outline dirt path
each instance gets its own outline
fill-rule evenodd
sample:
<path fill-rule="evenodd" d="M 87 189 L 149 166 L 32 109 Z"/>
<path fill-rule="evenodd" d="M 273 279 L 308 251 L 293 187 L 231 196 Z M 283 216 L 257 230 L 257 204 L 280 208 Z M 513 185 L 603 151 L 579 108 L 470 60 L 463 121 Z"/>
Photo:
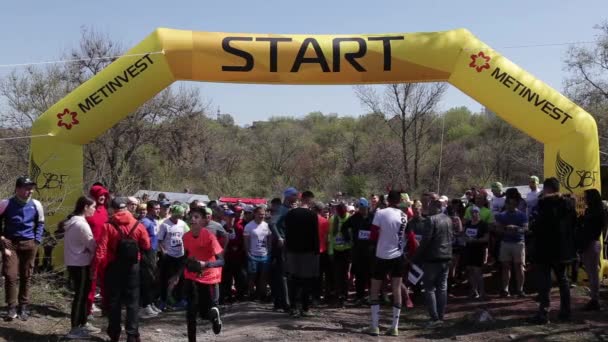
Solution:
<path fill-rule="evenodd" d="M 211 332 L 209 323 L 201 321 L 198 336 L 200 341 L 387 341 L 405 340 L 424 341 L 431 340 L 466 341 L 608 341 L 608 316 L 604 313 L 586 313 L 579 310 L 587 299 L 578 291 L 574 291 L 573 303 L 574 321 L 567 323 L 551 324 L 541 327 L 528 325 L 524 320 L 535 312 L 536 304 L 531 298 L 521 299 L 501 299 L 494 297 L 487 303 L 472 302 L 465 298 L 450 298 L 446 326 L 433 330 L 426 330 L 421 327 L 428 318 L 419 297 L 415 309 L 402 313 L 399 338 L 373 337 L 361 334 L 360 330 L 369 324 L 369 308 L 348 306 L 344 309 L 322 307 L 315 310 L 317 317 L 292 319 L 283 313 L 271 312 L 269 304 L 246 302 L 223 307 L 224 330 L 218 337 Z M 43 305 L 33 307 L 34 315 L 28 322 L 0 322 L 0 341 L 61 341 L 63 336 L 69 329 L 69 304 L 62 294 L 51 292 L 44 296 L 49 300 Z M 185 312 L 162 313 L 159 317 L 141 321 L 140 328 L 143 341 L 157 342 L 186 341 Z M 470 314 L 482 308 L 486 309 L 496 320 L 490 323 L 475 323 L 467 319 Z M 381 326 L 385 328 L 390 324 L 390 306 L 384 306 L 382 310 Z M 98 316 L 92 324 L 105 329 L 106 320 Z M 104 334 L 100 334 L 91 341 L 102 341 L 106 338 Z M 555 306 L 559 300 L 555 292 L 552 299 Z"/>

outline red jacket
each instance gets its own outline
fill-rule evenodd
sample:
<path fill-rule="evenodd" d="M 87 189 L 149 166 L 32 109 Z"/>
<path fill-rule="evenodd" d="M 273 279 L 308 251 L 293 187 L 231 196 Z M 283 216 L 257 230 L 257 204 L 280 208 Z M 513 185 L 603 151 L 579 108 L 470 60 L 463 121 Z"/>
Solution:
<path fill-rule="evenodd" d="M 95 212 L 92 216 L 86 218 L 91 228 L 92 233 L 94 238 L 97 243 L 99 243 L 101 238 L 104 225 L 108 222 L 108 214 L 107 210 L 105 206 L 109 200 L 109 191 L 102 186 L 97 185 L 90 188 L 90 195 L 94 198 L 97 203 L 100 196 L 105 196 L 105 201 L 104 205 L 97 205 Z"/>
<path fill-rule="evenodd" d="M 317 215 L 318 219 L 319 241 L 319 253 L 323 253 L 327 252 L 327 243 L 329 231 L 329 221 L 324 217 L 320 215 Z"/>
<path fill-rule="evenodd" d="M 115 260 L 117 251 L 118 244 L 121 239 L 121 235 L 117 229 L 110 223 L 106 223 L 103 229 L 101 240 L 97 247 L 96 254 L 96 261 L 103 261 L 108 264 Z M 122 210 L 116 212 L 110 219 L 110 221 L 116 224 L 122 231 L 124 235 L 128 235 L 131 230 L 137 221 L 128 210 Z M 140 251 L 137 259 L 141 259 L 141 251 L 149 250 L 151 246 L 148 234 L 144 226 L 139 222 L 137 226 L 130 236 L 133 239 L 138 243 Z"/>

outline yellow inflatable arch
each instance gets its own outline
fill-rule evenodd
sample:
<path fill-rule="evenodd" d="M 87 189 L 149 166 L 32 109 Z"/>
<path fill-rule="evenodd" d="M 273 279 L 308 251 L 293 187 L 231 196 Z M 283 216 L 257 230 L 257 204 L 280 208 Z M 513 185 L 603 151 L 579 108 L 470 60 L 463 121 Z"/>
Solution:
<path fill-rule="evenodd" d="M 545 145 L 544 176 L 557 176 L 566 192 L 579 193 L 590 188 L 600 189 L 598 137 L 596 123 L 590 115 L 558 92 L 514 64 L 464 29 L 441 32 L 356 35 L 275 35 L 267 34 L 200 32 L 159 28 L 131 50 L 50 108 L 34 123 L 32 134 L 48 136 L 32 139 L 30 164 L 31 174 L 39 184 L 39 198 L 48 202 L 63 199 L 49 208 L 47 221 L 52 224 L 64 217 L 83 190 L 83 145 L 93 140 L 163 89 L 178 80 L 279 84 L 350 84 L 447 81 L 490 109 L 506 121 Z"/>

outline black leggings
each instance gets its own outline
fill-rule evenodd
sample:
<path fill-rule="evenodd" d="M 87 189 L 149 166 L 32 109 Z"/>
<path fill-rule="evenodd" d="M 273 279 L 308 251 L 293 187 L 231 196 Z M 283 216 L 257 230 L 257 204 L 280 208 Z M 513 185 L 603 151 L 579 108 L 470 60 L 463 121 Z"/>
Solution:
<path fill-rule="evenodd" d="M 71 278 L 75 294 L 72 302 L 71 313 L 71 327 L 73 328 L 87 324 L 87 308 L 86 310 L 87 299 L 90 288 L 92 282 L 90 276 L 90 266 L 67 266 L 67 268 Z"/>
<path fill-rule="evenodd" d="M 204 284 L 187 279 L 185 279 L 185 297 L 188 303 L 186 315 L 187 321 L 188 341 L 191 342 L 196 341 L 196 334 L 197 314 L 204 319 L 209 319 L 209 310 L 214 307 L 218 307 L 219 293 L 217 284 Z"/>
<path fill-rule="evenodd" d="M 291 276 L 288 281 L 289 289 L 288 291 L 290 304 L 292 310 L 296 310 L 297 306 L 298 298 L 301 303 L 301 311 L 308 311 L 309 307 L 309 303 L 310 297 L 313 291 L 314 283 L 319 280 L 317 278 L 307 279 L 298 278 Z"/>

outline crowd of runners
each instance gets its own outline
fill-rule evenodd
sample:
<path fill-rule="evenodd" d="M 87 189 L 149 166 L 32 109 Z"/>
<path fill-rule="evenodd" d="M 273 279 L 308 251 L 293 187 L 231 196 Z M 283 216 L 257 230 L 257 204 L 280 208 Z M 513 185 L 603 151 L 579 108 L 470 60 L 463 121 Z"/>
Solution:
<path fill-rule="evenodd" d="M 294 317 L 312 317 L 318 309 L 326 306 L 365 305 L 370 307 L 370 326 L 361 330 L 374 336 L 381 333 L 379 323 L 382 304 L 392 304 L 392 324 L 383 333 L 397 337 L 402 307 L 412 308 L 412 295 L 423 295 L 429 315 L 428 328 L 434 328 L 443 325 L 450 288 L 467 287 L 472 301 L 490 301 L 494 295 L 526 297 L 525 289 L 535 289 L 539 308 L 531 322 L 544 325 L 549 321 L 551 276 L 553 270 L 560 289 L 560 320 L 571 319 L 570 285 L 577 282 L 578 266 L 582 264 L 589 277 L 591 299 L 584 309 L 599 310 L 599 271 L 601 236 L 605 236 L 606 214 L 599 192 L 591 188 L 580 198 L 560 193 L 560 185 L 556 178 L 546 178 L 541 191 L 538 177 L 530 176 L 529 193 L 524 196 L 515 188 L 504 189 L 500 183 L 492 183 L 491 194 L 482 189 L 471 188 L 464 198 L 449 199 L 432 192 L 423 193 L 419 199 L 411 199 L 405 192 L 392 190 L 382 195 L 373 194 L 366 198 L 350 198 L 339 194 L 329 201 L 319 201 L 311 191 L 300 192 L 291 187 L 265 205 L 225 204 L 216 201 L 184 203 L 172 201 L 161 193 L 157 199 L 112 196 L 102 184 L 93 184 L 88 195 L 79 198 L 72 213 L 59 224 L 54 236 L 64 242 L 64 260 L 74 293 L 69 338 L 85 338 L 101 330 L 88 322 L 89 316 L 98 311 L 108 318 L 107 334 L 113 342 L 121 336 L 121 309 L 126 306 L 125 330 L 128 341 L 139 341 L 138 319 L 151 319 L 168 311 L 185 310 L 188 340 L 195 342 L 198 316 L 210 321 L 214 333 L 219 334 L 222 328 L 220 307 L 238 301 L 259 301 Z M 45 231 L 43 205 L 32 197 L 37 184 L 26 176 L 17 180 L 14 196 L 0 202 L 1 241 L 7 307 L 6 320 L 28 319 L 29 284 L 37 251 Z M 500 289 L 495 293 L 486 292 L 487 277 L 500 276 Z M 584 201 L 586 211 L 577 214 L 575 201 Z"/>

